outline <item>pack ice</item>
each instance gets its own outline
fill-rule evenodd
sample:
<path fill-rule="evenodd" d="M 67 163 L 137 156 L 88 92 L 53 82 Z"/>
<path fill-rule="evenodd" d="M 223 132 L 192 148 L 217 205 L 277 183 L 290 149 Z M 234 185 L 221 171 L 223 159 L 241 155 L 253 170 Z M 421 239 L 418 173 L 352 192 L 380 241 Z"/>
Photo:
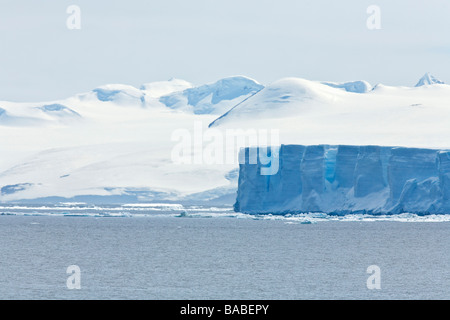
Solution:
<path fill-rule="evenodd" d="M 333 214 L 364 213 L 377 214 L 395 214 L 406 212 L 422 214 L 450 213 L 450 150 L 396 147 L 335 145 L 283 145 L 277 149 L 273 148 L 272 153 L 276 152 L 277 156 L 271 156 L 272 163 L 261 161 L 259 155 L 252 164 L 252 154 L 258 155 L 261 149 L 257 147 L 242 149 L 237 198 L 234 210 L 246 213 L 266 213 L 279 214 L 313 212 L 323 212 Z M 272 167 L 276 169 L 269 174 L 262 174 L 262 168 Z"/>

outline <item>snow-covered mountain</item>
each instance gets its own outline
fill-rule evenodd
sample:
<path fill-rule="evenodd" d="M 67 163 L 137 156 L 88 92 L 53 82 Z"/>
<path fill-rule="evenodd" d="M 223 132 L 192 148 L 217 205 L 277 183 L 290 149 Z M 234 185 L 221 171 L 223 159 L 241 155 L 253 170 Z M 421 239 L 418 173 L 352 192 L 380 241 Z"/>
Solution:
<path fill-rule="evenodd" d="M 223 130 L 237 128 L 265 128 L 278 129 L 283 143 L 308 145 L 317 144 L 344 145 L 373 145 L 445 148 L 449 146 L 450 134 L 448 127 L 450 120 L 450 86 L 443 84 L 415 87 L 395 87 L 378 84 L 371 90 L 365 93 L 348 92 L 339 88 L 334 88 L 319 82 L 295 78 L 280 79 L 258 92 L 213 121 L 209 126 Z"/>
<path fill-rule="evenodd" d="M 59 103 L 37 104 L 36 105 L 30 104 L 18 104 L 4 103 L 2 108 L 0 108 L 0 126 L 37 126 L 42 125 L 72 123 L 81 119 L 81 115 L 79 113 L 64 105 Z"/>
<path fill-rule="evenodd" d="M 252 121 L 262 119 L 289 118 L 298 115 L 303 114 L 309 110 L 314 109 L 319 104 L 330 105 L 340 96 L 344 95 L 345 92 L 320 83 L 318 82 L 295 78 L 285 78 L 277 81 L 259 91 L 254 95 L 243 101 L 227 112 L 212 123 L 211 127 L 217 126 L 228 122 L 243 121 Z"/>
<path fill-rule="evenodd" d="M 429 73 L 426 73 L 418 82 L 416 85 L 416 87 L 422 86 L 425 85 L 440 84 L 444 84 L 444 82 L 438 79 Z"/>
<path fill-rule="evenodd" d="M 176 142 L 172 140 L 172 134 L 178 130 L 193 130 L 195 124 L 205 127 L 223 110 L 227 110 L 263 86 L 248 78 L 239 76 L 226 78 L 211 84 L 195 86 L 185 80 L 175 79 L 143 84 L 139 89 L 129 85 L 117 84 L 104 85 L 66 99 L 56 101 L 33 103 L 0 102 L 0 149 L 5 156 L 0 158 L 0 201 L 8 201 L 43 198 L 48 202 L 56 199 L 79 197 L 109 202 L 115 199 L 144 200 L 162 199 L 169 200 L 207 200 L 226 197 L 235 192 L 236 171 L 234 165 L 182 165 L 173 162 L 171 152 Z M 178 100 L 177 105 L 168 107 L 162 101 L 170 99 Z M 185 97 L 186 105 L 182 104 Z"/>
<path fill-rule="evenodd" d="M 251 130 L 276 129 L 280 133 L 277 143 L 310 145 L 315 144 L 405 146 L 432 148 L 448 148 L 450 144 L 450 107 L 450 86 L 443 84 L 428 85 L 417 87 L 390 87 L 379 84 L 372 88 L 365 80 L 342 83 L 312 81 L 296 78 L 282 79 L 266 86 L 242 75 L 222 79 L 213 83 L 198 86 L 179 79 L 144 84 L 138 88 L 120 84 L 104 85 L 62 100 L 32 103 L 19 103 L 0 101 L 0 149 L 3 156 L 0 160 L 0 201 L 61 201 L 66 198 L 84 201 L 141 201 L 162 200 L 198 202 L 211 201 L 234 203 L 237 184 L 237 152 L 247 141 L 231 144 L 231 155 L 236 154 L 236 162 L 208 162 L 214 143 L 222 143 L 221 148 L 229 148 L 226 139 L 228 130 L 242 129 L 244 137 Z M 189 148 L 188 157 L 201 160 L 178 164 L 173 158 L 173 152 L 180 143 L 187 143 Z"/>
<path fill-rule="evenodd" d="M 187 90 L 172 93 L 161 97 L 160 101 L 170 108 L 191 111 L 196 114 L 215 114 L 219 115 L 229 110 L 230 105 L 234 105 L 251 95 L 261 90 L 263 86 L 254 80 L 241 76 L 236 76 L 222 79 L 214 83 L 186 89 Z"/>

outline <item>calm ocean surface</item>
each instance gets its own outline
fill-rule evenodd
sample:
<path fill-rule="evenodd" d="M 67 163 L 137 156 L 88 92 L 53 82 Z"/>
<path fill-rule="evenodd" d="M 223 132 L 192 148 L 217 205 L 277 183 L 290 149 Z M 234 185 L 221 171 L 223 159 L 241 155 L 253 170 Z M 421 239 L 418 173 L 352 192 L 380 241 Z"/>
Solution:
<path fill-rule="evenodd" d="M 258 217 L 235 214 L 228 208 L 198 208 L 180 212 L 179 208 L 137 211 L 92 209 L 28 208 L 17 207 L 13 208 L 0 208 L 0 275 L 0 299 L 450 299 L 450 219 L 442 216 L 426 217 L 406 216 L 378 218 L 360 216 L 352 218 L 329 218 L 323 215 L 308 215 L 284 217 Z M 79 265 L 81 289 L 68 289 L 65 282 L 69 276 L 66 272 L 68 265 Z M 366 268 L 371 265 L 379 265 L 381 289 L 368 290 L 366 283 L 369 276 Z"/>

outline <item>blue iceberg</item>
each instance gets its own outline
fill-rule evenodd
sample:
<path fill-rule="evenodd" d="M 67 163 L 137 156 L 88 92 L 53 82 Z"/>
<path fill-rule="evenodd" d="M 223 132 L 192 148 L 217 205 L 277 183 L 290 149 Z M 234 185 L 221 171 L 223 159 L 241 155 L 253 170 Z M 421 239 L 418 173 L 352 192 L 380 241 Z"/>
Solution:
<path fill-rule="evenodd" d="M 315 145 L 311 146 L 295 145 L 284 145 L 273 149 L 280 154 L 272 158 L 279 162 L 275 167 L 279 169 L 269 174 L 262 174 L 262 169 L 267 166 L 267 161 L 250 161 L 257 147 L 241 149 L 238 188 L 235 211 L 254 214 L 281 214 L 315 212 L 322 212 L 341 215 L 355 213 L 380 214 L 398 214 L 406 212 L 420 214 L 441 214 L 450 213 L 450 150 L 397 147 L 333 145 Z"/>

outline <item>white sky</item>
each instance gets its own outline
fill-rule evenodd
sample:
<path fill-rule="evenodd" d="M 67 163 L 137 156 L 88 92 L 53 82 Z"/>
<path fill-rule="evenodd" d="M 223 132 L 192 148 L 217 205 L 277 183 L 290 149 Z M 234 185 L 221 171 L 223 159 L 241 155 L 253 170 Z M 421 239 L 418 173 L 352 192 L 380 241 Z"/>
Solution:
<path fill-rule="evenodd" d="M 21 101 L 40 101 L 64 98 L 109 83 L 123 83 L 139 87 L 142 83 L 163 80 L 175 77 L 199 84 L 215 81 L 223 77 L 234 75 L 246 75 L 266 84 L 284 77 L 292 76 L 316 80 L 339 81 L 366 80 L 374 85 L 378 83 L 411 86 L 427 71 L 450 84 L 450 0 L 414 1 L 410 0 L 382 1 L 350 0 L 162 0 L 79 0 L 75 1 L 57 0 L 0 0 L 0 100 Z M 81 30 L 69 30 L 66 26 L 66 8 L 73 3 L 81 8 Z M 366 27 L 367 7 L 374 4 L 381 8 L 381 30 L 370 30 Z"/>

